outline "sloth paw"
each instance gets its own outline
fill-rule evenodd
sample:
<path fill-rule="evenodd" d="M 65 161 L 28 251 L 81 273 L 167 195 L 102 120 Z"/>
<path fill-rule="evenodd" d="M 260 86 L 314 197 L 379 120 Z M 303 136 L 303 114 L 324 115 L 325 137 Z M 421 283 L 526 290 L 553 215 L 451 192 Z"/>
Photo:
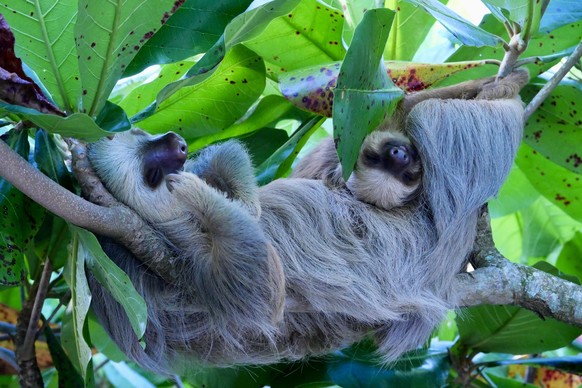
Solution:
<path fill-rule="evenodd" d="M 167 175 L 166 180 L 166 184 L 168 189 L 172 194 L 177 195 L 192 195 L 192 193 L 196 192 L 203 189 L 203 187 L 207 187 L 204 181 L 200 179 L 197 175 L 190 173 L 183 173 L 171 174 Z"/>

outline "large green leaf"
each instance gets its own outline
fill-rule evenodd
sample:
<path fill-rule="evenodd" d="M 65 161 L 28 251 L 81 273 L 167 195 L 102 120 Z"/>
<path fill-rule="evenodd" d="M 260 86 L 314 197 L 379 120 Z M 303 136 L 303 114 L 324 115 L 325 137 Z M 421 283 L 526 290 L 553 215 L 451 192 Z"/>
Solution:
<path fill-rule="evenodd" d="M 343 38 L 348 47 L 351 43 L 355 29 L 362 19 L 367 10 L 371 9 L 384 7 L 384 0 L 360 0 L 356 1 L 350 0 L 337 0 L 328 2 L 331 6 L 343 10 L 345 21 L 343 31 Z M 387 4 L 387 8 L 394 10 L 396 9 Z"/>
<path fill-rule="evenodd" d="M 528 120 L 524 134 L 524 139 L 527 144 L 551 161 L 577 174 L 582 174 L 582 149 L 580 145 L 582 141 L 582 110 L 576 105 L 582 101 L 582 87 L 578 81 L 567 81 L 562 83 L 553 90 L 551 94 L 533 114 Z M 522 94 L 525 100 L 531 100 L 543 85 L 536 83 L 525 88 Z"/>
<path fill-rule="evenodd" d="M 582 177 L 578 174 L 572 172 L 550 161 L 535 150 L 524 144 L 518 152 L 516 162 L 527 177 L 531 184 L 543 195 L 576 220 L 582 221 Z"/>
<path fill-rule="evenodd" d="M 581 224 L 575 221 L 556 206 L 543 198 L 540 198 L 529 207 L 521 211 L 521 227 L 523 235 L 523 249 L 522 256 L 525 258 L 545 257 L 551 253 L 560 245 L 570 240 Z"/>
<path fill-rule="evenodd" d="M 67 388 L 80 387 L 84 385 L 84 381 L 80 375 L 75 369 L 71 361 L 63 350 L 59 341 L 50 326 L 46 325 L 43 331 L 50 353 L 53 364 L 59 373 L 58 374 L 59 387 Z"/>
<path fill-rule="evenodd" d="M 580 259 L 582 256 L 582 224 L 580 229 L 570 241 L 564 245 L 556 262 L 556 266 L 559 270 L 577 277 L 582 283 L 582 260 Z"/>
<path fill-rule="evenodd" d="M 98 126 L 93 119 L 86 114 L 82 113 L 75 113 L 69 116 L 65 117 L 54 115 L 41 113 L 33 109 L 23 107 L 9 104 L 0 101 L 0 111 L 5 110 L 16 114 L 30 121 L 39 127 L 51 133 L 57 133 L 64 136 L 73 137 L 88 141 L 95 141 L 112 133 L 105 131 Z"/>
<path fill-rule="evenodd" d="M 465 45 L 478 47 L 485 46 L 497 47 L 502 41 L 499 37 L 475 26 L 436 0 L 405 0 L 420 7 L 437 19 L 452 35 Z"/>
<path fill-rule="evenodd" d="M 333 91 L 336 85 L 342 63 L 338 61 L 332 63 L 307 67 L 293 71 L 279 77 L 278 84 L 282 94 L 296 106 L 304 110 L 328 117 L 332 117 L 333 97 Z M 399 61 L 385 61 L 386 72 L 391 80 L 401 89 L 407 92 L 418 91 L 432 86 L 458 72 L 486 65 L 486 61 L 468 61 L 456 63 L 435 64 L 427 63 L 418 63 Z"/>
<path fill-rule="evenodd" d="M 225 53 L 230 51 L 231 48 L 243 42 L 245 42 L 258 36 L 267 28 L 272 20 L 288 14 L 300 3 L 300 0 L 281 0 L 276 2 L 271 2 L 263 5 L 237 16 L 228 24 L 223 35 L 190 70 L 186 73 L 185 79 L 168 84 L 159 93 L 155 102 L 146 107 L 132 118 L 132 122 L 139 122 L 144 120 L 150 116 L 155 112 L 158 105 L 178 91 L 183 87 L 190 86 L 201 83 L 211 76 L 217 69 L 219 63 L 223 60 Z"/>
<path fill-rule="evenodd" d="M 551 0 L 546 9 L 540 23 L 540 30 L 545 32 L 553 30 L 564 25 L 573 23 L 582 20 L 582 2 L 575 0 Z"/>
<path fill-rule="evenodd" d="M 81 85 L 73 32 L 77 16 L 77 0 L 40 0 L 34 1 L 14 0 L 0 3 L 0 10 L 8 22 L 16 38 L 16 52 L 23 60 L 39 77 L 43 85 L 48 91 L 57 105 L 68 113 L 78 111 L 81 94 Z"/>
<path fill-rule="evenodd" d="M 541 57 L 556 53 L 562 52 L 566 55 L 566 50 L 578 44 L 582 39 L 582 21 L 578 21 L 551 31 L 540 31 L 539 35 L 534 35 L 530 41 L 527 49 L 521 56 L 521 58 L 535 57 Z M 454 62 L 468 60 L 474 60 L 475 58 L 496 59 L 501 60 L 504 55 L 504 50 L 498 48 L 488 47 L 478 47 L 462 46 L 452 55 L 447 60 L 447 62 Z M 498 71 L 496 67 L 491 66 L 483 68 L 473 69 L 450 78 L 445 84 L 454 84 L 467 79 L 474 79 L 494 74 Z M 505 32 L 503 25 L 496 20 L 492 15 L 486 15 L 480 25 L 481 28 L 491 33 L 502 36 Z M 553 66 L 559 58 L 556 58 L 552 61 L 539 61 L 525 66 L 529 71 L 532 78 L 544 72 Z"/>
<path fill-rule="evenodd" d="M 302 125 L 281 147 L 262 163 L 257 168 L 256 176 L 259 184 L 263 185 L 277 178 L 284 176 L 290 169 L 293 162 L 313 132 L 319 128 L 325 119 L 320 117 L 313 117 Z"/>
<path fill-rule="evenodd" d="M 391 0 L 388 7 L 396 12 L 394 23 L 391 29 L 386 47 L 384 51 L 384 60 L 393 60 L 412 61 L 415 54 L 427 35 L 434 23 L 433 17 L 419 7 L 416 7 L 402 0 Z M 446 0 L 443 4 L 447 4 Z"/>
<path fill-rule="evenodd" d="M 44 209 L 24 195 L 5 180 L 0 177 L 0 288 L 18 286 L 25 278 L 25 271 L 24 254 L 41 225 L 46 213 Z M 23 158 L 28 159 L 29 147 L 27 130 L 19 131 L 12 130 L 7 134 L 0 141 L 4 141 Z"/>
<path fill-rule="evenodd" d="M 529 182 L 523 173 L 518 167 L 514 165 L 511 170 L 505 182 L 501 188 L 496 198 L 490 200 L 488 204 L 490 216 L 493 218 L 501 217 L 518 211 L 528 207 L 539 197 L 539 193 L 535 189 Z"/>
<path fill-rule="evenodd" d="M 263 57 L 266 65 L 267 73 L 275 77 L 283 73 L 307 66 L 326 63 L 342 59 L 345 53 L 342 43 L 342 30 L 344 18 L 340 11 L 326 6 L 315 0 L 303 0 L 291 11 L 272 20 L 266 29 L 255 38 L 245 40 L 245 45 Z"/>
<path fill-rule="evenodd" d="M 463 309 L 461 314 L 457 315 L 457 324 L 459 328 L 460 340 L 462 344 L 476 351 L 518 354 L 526 354 L 537 353 L 562 347 L 569 344 L 582 333 L 581 329 L 549 318 L 543 320 L 534 313 L 519 307 L 509 306 L 497 306 L 483 305 Z"/>
<path fill-rule="evenodd" d="M 502 9 L 509 13 L 509 20 L 518 24 L 523 28 L 525 26 L 529 24 L 530 31 L 535 34 L 539 27 L 543 4 L 548 2 L 546 1 L 518 0 L 482 0 L 490 9 L 495 8 L 495 14 L 502 13 Z"/>
<path fill-rule="evenodd" d="M 250 0 L 216 0 L 212 1 L 204 0 L 186 0 L 182 6 L 168 20 L 145 44 L 127 67 L 124 76 L 135 74 L 149 66 L 156 64 L 164 64 L 179 61 L 206 51 L 219 39 L 229 21 L 245 10 L 251 2 Z"/>
<path fill-rule="evenodd" d="M 403 92 L 393 84 L 388 76 L 381 60 L 382 54 L 394 16 L 392 11 L 385 9 L 375 9 L 366 12 L 362 21 L 356 29 L 352 43 L 342 64 L 334 93 L 333 117 L 334 125 L 334 138 L 338 146 L 338 152 L 343 170 L 343 177 L 347 180 L 350 175 L 357 160 L 361 144 L 366 135 L 390 116 L 397 102 L 402 97 Z"/>
<path fill-rule="evenodd" d="M 134 89 L 118 103 L 124 109 L 128 116 L 132 116 L 139 112 L 154 102 L 158 93 L 167 85 L 175 81 L 179 80 L 194 63 L 191 61 L 182 61 L 165 65 L 162 66 L 159 74 L 154 80 L 142 84 Z"/>
<path fill-rule="evenodd" d="M 34 248 L 37 255 L 42 258 L 48 258 L 53 265 L 53 270 L 58 270 L 64 266 L 68 255 L 68 246 L 71 237 L 69 229 L 66 222 L 61 218 L 49 213 L 45 219 L 40 229 L 35 238 L 35 242 Z M 38 129 L 35 138 L 34 159 L 37 167 L 41 172 L 69 190 L 75 192 L 72 175 L 65 164 L 63 157 L 63 153 L 55 142 L 52 136 L 45 131 Z"/>
<path fill-rule="evenodd" d="M 89 310 L 91 300 L 91 296 L 85 272 L 85 260 L 87 253 L 80 241 L 78 233 L 76 233 L 76 227 L 72 227 L 71 232 L 72 236 L 70 256 L 64 271 L 64 276 L 71 291 L 71 310 L 64 315 L 62 322 L 61 343 L 64 349 L 76 370 L 80 373 L 83 378 L 87 378 L 87 371 L 91 358 L 92 353 L 84 335 L 84 331 L 87 314 Z"/>
<path fill-rule="evenodd" d="M 239 137 L 248 135 L 260 129 L 273 127 L 279 121 L 285 119 L 290 119 L 303 120 L 307 118 L 308 114 L 297 109 L 289 102 L 282 97 L 277 95 L 268 95 L 260 100 L 253 110 L 241 121 L 234 124 L 222 131 L 215 134 L 202 137 L 195 140 L 189 144 L 189 152 L 195 151 L 215 142 L 233 137 Z M 253 159 L 256 165 L 261 164 L 257 160 Z"/>
<path fill-rule="evenodd" d="M 162 91 L 158 96 L 157 106 L 153 115 L 139 122 L 139 126 L 149 131 L 159 133 L 171 130 L 181 135 L 188 140 L 207 135 L 216 133 L 228 127 L 242 116 L 261 94 L 265 86 L 264 65 L 260 57 L 240 44 L 229 50 L 217 69 L 211 73 L 207 73 L 176 82 L 180 86 L 168 85 L 175 91 L 171 94 Z M 166 97 L 160 99 L 161 94 Z"/>
<path fill-rule="evenodd" d="M 153 35 L 182 4 L 184 0 L 127 0 L 122 2 L 79 0 L 79 8 L 78 19 L 74 31 L 77 50 L 82 87 L 82 111 L 93 117 L 99 113 L 115 84 L 144 43 Z"/>
<path fill-rule="evenodd" d="M 71 225 L 72 232 L 76 234 L 79 241 L 79 252 L 83 251 L 84 257 L 84 261 L 87 267 L 99 282 L 118 303 L 122 305 L 137 337 L 141 338 L 145 332 L 147 321 L 147 308 L 144 300 L 140 294 L 136 291 L 127 274 L 120 269 L 116 264 L 111 261 L 103 251 L 95 236 L 91 233 L 83 229 Z"/>

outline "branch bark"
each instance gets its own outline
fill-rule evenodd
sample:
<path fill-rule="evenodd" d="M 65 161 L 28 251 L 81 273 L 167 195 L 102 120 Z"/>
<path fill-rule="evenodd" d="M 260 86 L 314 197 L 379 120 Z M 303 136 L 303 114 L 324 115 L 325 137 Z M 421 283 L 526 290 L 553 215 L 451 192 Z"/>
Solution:
<path fill-rule="evenodd" d="M 541 316 L 553 318 L 571 324 L 582 327 L 582 286 L 573 283 L 529 266 L 513 263 L 504 257 L 494 246 L 489 221 L 489 217 L 486 212 L 479 221 L 478 232 L 474 247 L 475 254 L 473 263 L 477 268 L 474 272 L 456 275 L 455 286 L 461 297 L 460 304 L 465 307 L 486 304 L 502 305 L 503 304 L 520 306 L 535 312 Z"/>
<path fill-rule="evenodd" d="M 101 191 L 95 190 L 91 199 L 98 203 L 112 207 L 101 206 L 88 201 L 69 191 L 50 179 L 35 168 L 14 151 L 4 142 L 0 140 L 0 175 L 23 193 L 56 215 L 76 225 L 101 235 L 111 237 L 127 247 L 136 256 L 144 259 L 144 263 L 169 283 L 173 284 L 178 276 L 173 261 L 173 252 L 155 230 L 130 209 L 116 201 L 103 187 Z M 89 168 L 84 146 L 80 143 L 75 143 L 76 148 L 71 151 L 77 155 L 77 162 L 81 170 Z M 85 170 L 86 174 L 79 175 L 82 187 L 101 184 L 95 176 Z"/>

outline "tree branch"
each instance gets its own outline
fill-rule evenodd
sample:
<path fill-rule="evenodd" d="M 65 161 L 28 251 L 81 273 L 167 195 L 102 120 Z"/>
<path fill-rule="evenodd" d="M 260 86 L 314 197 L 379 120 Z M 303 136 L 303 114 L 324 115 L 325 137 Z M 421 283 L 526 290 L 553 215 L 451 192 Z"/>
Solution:
<path fill-rule="evenodd" d="M 525 109 L 525 120 L 527 121 L 533 113 L 550 94 L 562 79 L 579 60 L 582 56 L 582 42 L 580 42 L 574 51 L 566 61 L 560 68 L 542 88 L 530 102 Z"/>
<path fill-rule="evenodd" d="M 176 267 L 173 261 L 173 252 L 164 242 L 157 231 L 147 224 L 132 210 L 116 201 L 104 188 L 91 193 L 91 199 L 99 203 L 113 206 L 109 207 L 97 205 L 82 198 L 64 188 L 37 170 L 1 140 L 0 143 L 0 175 L 23 193 L 56 215 L 70 222 L 100 235 L 111 237 L 125 246 L 137 257 L 141 258 L 145 264 L 170 284 L 173 284 L 178 276 Z M 78 159 L 77 164 L 83 173 L 79 175 L 82 187 L 101 185 L 100 181 L 92 174 L 82 169 L 89 169 L 84 146 L 80 143 L 74 143 L 76 148 L 71 149 Z"/>
<path fill-rule="evenodd" d="M 579 302 L 582 298 L 582 286 L 573 283 L 529 266 L 512 263 L 499 253 L 494 246 L 488 216 L 486 212 L 479 221 L 478 232 L 474 247 L 475 252 L 474 263 L 478 268 L 474 272 L 458 274 L 455 280 L 455 287 L 461 296 L 460 304 L 465 307 L 486 304 L 499 305 L 503 304 L 516 305 L 531 310 L 542 316 L 556 319 L 571 324 L 582 327 L 582 307 Z"/>

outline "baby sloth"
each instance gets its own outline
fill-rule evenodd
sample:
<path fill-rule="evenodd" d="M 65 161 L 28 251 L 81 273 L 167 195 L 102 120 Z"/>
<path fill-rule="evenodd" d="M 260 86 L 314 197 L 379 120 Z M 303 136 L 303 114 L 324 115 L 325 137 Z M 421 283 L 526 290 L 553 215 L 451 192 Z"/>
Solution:
<path fill-rule="evenodd" d="M 322 180 L 331 187 L 347 187 L 352 194 L 358 199 L 386 210 L 396 207 L 402 206 L 413 199 L 419 191 L 421 180 L 421 163 L 417 150 L 403 133 L 392 129 L 376 130 L 365 138 L 362 146 L 356 167 L 347 182 L 343 180 L 341 167 L 336 151 L 334 141 L 330 138 L 326 139 L 313 151 L 300 160 L 292 173 L 292 177 Z"/>
<path fill-rule="evenodd" d="M 495 101 L 477 96 L 490 81 L 479 80 L 406 98 L 400 113 L 387 130 L 374 132 L 365 140 L 356 168 L 345 185 L 331 140 L 301 161 L 293 178 L 278 179 L 258 189 L 249 156 L 239 143 L 231 141 L 204 149 L 194 160 L 186 161 L 186 146 L 176 134 L 152 136 L 136 129 L 90 145 L 89 156 L 95 170 L 110 192 L 151 224 L 174 253 L 170 259 L 178 275 L 174 282 L 167 282 L 112 239 L 100 239 L 106 254 L 125 271 L 148 305 L 148 323 L 142 348 L 122 307 L 90 276 L 93 308 L 104 327 L 122 350 L 143 367 L 162 373 L 188 373 L 194 364 L 220 365 L 263 364 L 324 354 L 348 345 L 371 334 L 386 362 L 423 343 L 457 298 L 451 286 L 472 247 L 480 207 L 498 191 L 512 164 L 523 129 L 523 105 L 515 96 L 528 77 L 517 74 L 499 82 L 509 92 L 495 93 Z M 469 99 L 437 99 L 441 96 L 462 96 Z"/>

